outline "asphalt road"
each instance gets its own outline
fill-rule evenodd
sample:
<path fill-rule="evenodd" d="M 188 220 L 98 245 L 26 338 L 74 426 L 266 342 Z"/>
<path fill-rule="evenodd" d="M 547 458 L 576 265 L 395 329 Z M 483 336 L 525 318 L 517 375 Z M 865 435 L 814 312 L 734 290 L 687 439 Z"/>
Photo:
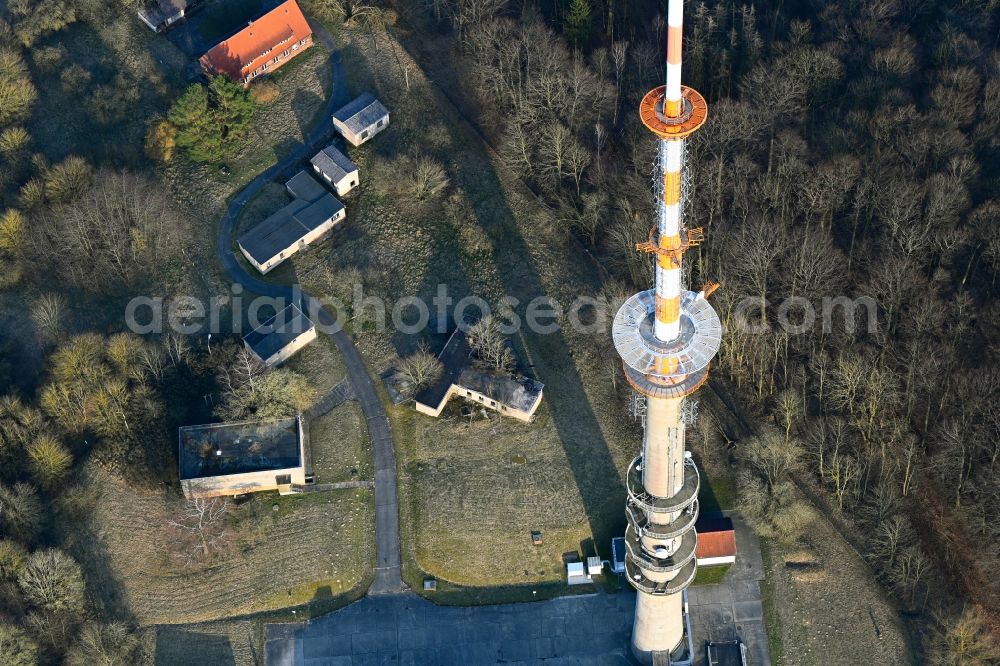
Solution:
<path fill-rule="evenodd" d="M 373 382 L 361 357 L 348 334 L 338 328 L 331 335 L 344 360 L 352 390 L 365 416 L 372 444 L 375 470 L 376 532 L 376 551 L 377 563 L 374 582 L 369 590 L 370 594 L 385 594 L 405 589 L 400 576 L 400 547 L 395 453 L 389 422 Z M 309 132 L 304 142 L 278 162 L 260 174 L 233 198 L 219 227 L 217 255 L 230 278 L 248 291 L 259 295 L 285 299 L 290 302 L 300 295 L 305 311 L 315 317 L 322 330 L 331 331 L 336 320 L 315 298 L 303 292 L 298 292 L 287 286 L 270 283 L 248 273 L 234 256 L 233 235 L 235 223 L 246 204 L 267 184 L 324 145 L 333 136 L 333 128 L 328 119 L 335 110 L 349 101 L 346 83 L 340 59 L 331 36 L 320 24 L 312 24 L 314 33 L 331 53 L 332 75 L 332 94 L 326 103 L 321 123 Z"/>

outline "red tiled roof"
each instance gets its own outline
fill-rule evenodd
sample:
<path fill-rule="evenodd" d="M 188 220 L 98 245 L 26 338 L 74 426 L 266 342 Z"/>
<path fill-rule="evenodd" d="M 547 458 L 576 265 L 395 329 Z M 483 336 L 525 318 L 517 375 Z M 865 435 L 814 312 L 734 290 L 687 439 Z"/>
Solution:
<path fill-rule="evenodd" d="M 214 74 L 225 74 L 236 80 L 240 80 L 273 57 L 268 51 L 283 44 L 290 45 L 312 34 L 305 17 L 295 0 L 288 0 L 273 10 L 253 21 L 244 29 L 218 44 L 201 57 L 200 61 L 205 70 Z"/>
<path fill-rule="evenodd" d="M 736 545 L 735 532 L 731 530 L 724 531 L 704 532 L 699 532 L 696 550 L 696 558 L 701 559 L 708 558 L 731 557 L 736 555 L 737 551 Z"/>

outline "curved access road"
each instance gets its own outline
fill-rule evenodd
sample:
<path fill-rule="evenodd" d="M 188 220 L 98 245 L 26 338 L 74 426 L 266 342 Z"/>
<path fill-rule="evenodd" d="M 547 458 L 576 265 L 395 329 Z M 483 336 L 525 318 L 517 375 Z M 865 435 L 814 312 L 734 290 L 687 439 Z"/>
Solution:
<path fill-rule="evenodd" d="M 331 336 L 344 361 L 353 392 L 363 411 L 372 443 L 375 473 L 376 531 L 376 551 L 377 563 L 374 581 L 368 592 L 372 594 L 394 593 L 404 589 L 400 573 L 400 549 L 396 463 L 390 425 L 375 386 L 360 355 L 348 334 L 336 325 L 335 318 L 313 297 L 288 286 L 270 283 L 248 273 L 234 255 L 233 234 L 235 223 L 246 204 L 267 184 L 308 156 L 331 137 L 333 129 L 328 119 L 336 109 L 349 101 L 342 66 L 332 38 L 322 26 L 313 25 L 314 32 L 331 53 L 332 77 L 332 93 L 326 104 L 319 124 L 309 132 L 304 142 L 278 162 L 257 176 L 233 198 L 219 227 L 217 249 L 217 256 L 229 277 L 250 292 L 265 296 L 292 300 L 301 295 L 303 310 L 315 316 L 318 328 Z"/>

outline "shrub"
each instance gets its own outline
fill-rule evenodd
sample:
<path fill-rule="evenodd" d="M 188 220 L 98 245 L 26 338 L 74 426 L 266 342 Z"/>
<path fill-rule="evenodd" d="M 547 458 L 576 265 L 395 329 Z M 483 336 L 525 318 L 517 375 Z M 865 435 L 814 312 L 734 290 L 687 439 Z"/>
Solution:
<path fill-rule="evenodd" d="M 21 248 L 23 240 L 25 222 L 24 217 L 17 209 L 9 209 L 0 216 L 0 252 L 10 254 L 18 252 Z"/>
<path fill-rule="evenodd" d="M 88 624 L 82 629 L 76 642 L 68 652 L 65 663 L 68 666 L 90 666 L 96 664 L 104 666 L 133 666 L 147 661 L 143 658 L 141 640 L 137 635 L 129 631 L 128 627 L 120 623 L 109 624 Z"/>
<path fill-rule="evenodd" d="M 38 646 L 29 636 L 26 632 L 16 626 L 0 624 L 0 653 L 3 657 L 3 666 L 35 666 L 38 662 Z"/>
<path fill-rule="evenodd" d="M 76 62 L 65 69 L 60 76 L 60 84 L 64 91 L 74 93 L 79 93 L 86 89 L 89 85 L 91 78 L 91 73 Z"/>
<path fill-rule="evenodd" d="M 43 487 L 51 488 L 66 476 L 71 467 L 73 458 L 68 449 L 57 439 L 48 435 L 43 435 L 28 445 L 28 453 L 32 474 Z"/>
<path fill-rule="evenodd" d="M 85 587 L 80 566 L 70 557 L 59 549 L 48 549 L 34 552 L 28 559 L 23 568 L 18 573 L 17 582 L 26 600 L 34 606 L 49 613 L 63 613 L 76 614 L 83 610 Z"/>
<path fill-rule="evenodd" d="M 146 133 L 144 146 L 146 155 L 154 160 L 162 162 L 169 162 L 173 157 L 176 146 L 177 128 L 167 120 L 161 120 L 151 124 Z"/>
<path fill-rule="evenodd" d="M 268 105 L 277 100 L 280 95 L 280 91 L 277 85 L 273 82 L 265 79 L 258 82 L 253 85 L 250 91 L 251 96 L 256 104 L 263 105 Z"/>
<path fill-rule="evenodd" d="M 0 154 L 9 159 L 13 159 L 16 154 L 27 149 L 30 142 L 30 134 L 22 127 L 15 126 L 4 129 L 0 134 Z"/>
<path fill-rule="evenodd" d="M 41 530 L 44 519 L 44 510 L 34 487 L 25 483 L 18 483 L 11 486 L 0 485 L 0 526 L 6 535 L 10 535 L 24 543 L 31 543 Z"/>
<path fill-rule="evenodd" d="M 27 552 L 25 548 L 13 540 L 8 539 L 4 539 L 0 541 L 0 579 L 9 580 L 14 580 L 19 572 L 23 567 L 27 558 Z"/>
<path fill-rule="evenodd" d="M 37 92 L 31 80 L 26 66 L 21 56 L 15 49 L 0 47 L 0 127 L 24 120 L 29 116 L 33 105 L 37 98 Z"/>

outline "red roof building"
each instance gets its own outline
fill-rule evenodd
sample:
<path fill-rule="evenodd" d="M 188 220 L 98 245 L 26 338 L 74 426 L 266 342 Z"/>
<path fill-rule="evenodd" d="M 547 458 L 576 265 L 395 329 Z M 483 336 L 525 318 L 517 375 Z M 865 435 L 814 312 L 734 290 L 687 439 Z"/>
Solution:
<path fill-rule="evenodd" d="M 277 69 L 312 45 L 312 32 L 305 17 L 295 0 L 287 0 L 274 9 L 249 23 L 247 27 L 219 43 L 200 58 L 201 67 L 210 76 L 221 74 L 247 85 L 255 78 Z"/>
<path fill-rule="evenodd" d="M 731 519 L 727 517 L 699 519 L 696 524 L 697 537 L 696 558 L 699 566 L 708 566 L 734 563 L 737 552 L 735 533 Z"/>

